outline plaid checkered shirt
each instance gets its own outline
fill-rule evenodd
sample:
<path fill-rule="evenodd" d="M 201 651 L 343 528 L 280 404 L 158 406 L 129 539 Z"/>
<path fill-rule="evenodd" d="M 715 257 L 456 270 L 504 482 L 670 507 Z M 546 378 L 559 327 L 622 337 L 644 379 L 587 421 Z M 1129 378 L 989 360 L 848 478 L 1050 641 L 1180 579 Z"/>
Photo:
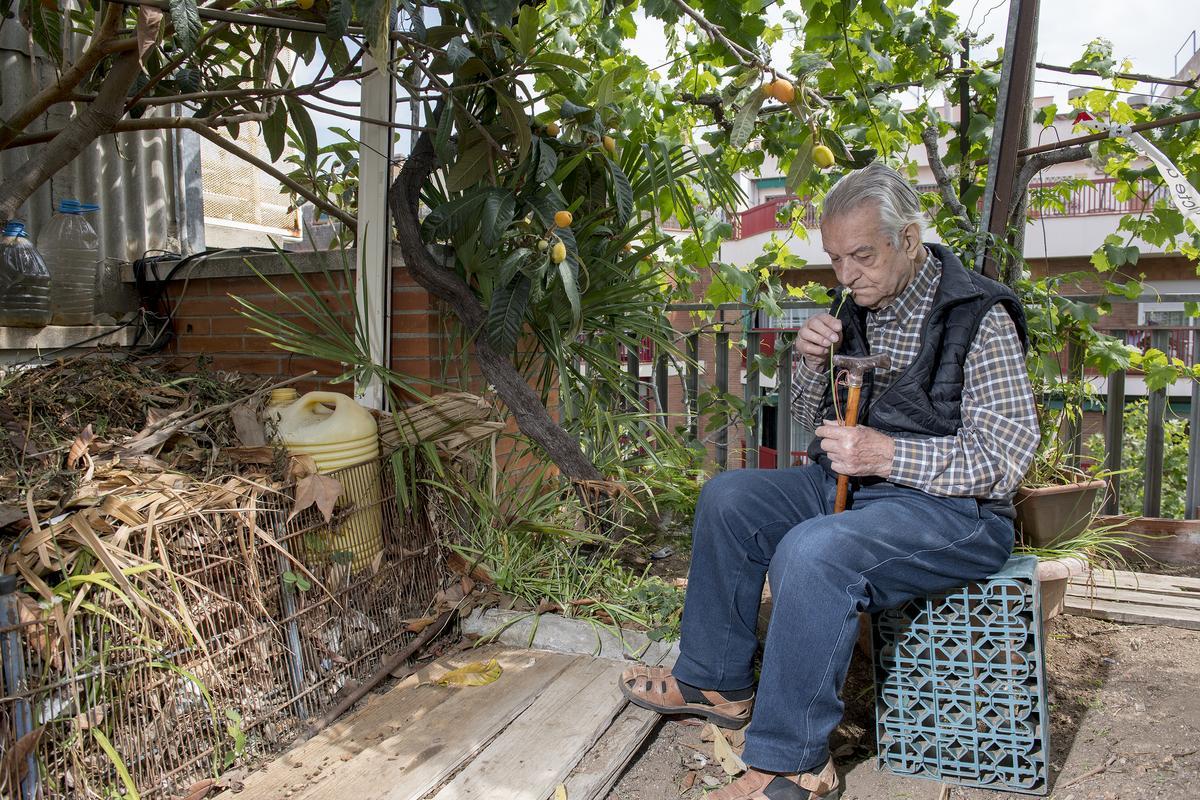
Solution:
<path fill-rule="evenodd" d="M 936 495 L 1010 499 L 1032 462 L 1039 440 L 1039 427 L 1021 345 L 1014 323 L 1001 305 L 995 305 L 985 316 L 967 355 L 961 408 L 962 426 L 954 436 L 927 438 L 895 438 L 894 458 L 888 480 Z M 868 339 L 871 353 L 888 353 L 892 366 L 873 372 L 876 397 L 908 367 L 919 352 L 925 317 L 930 309 L 943 271 L 940 263 L 931 253 L 915 277 L 890 306 L 867 314 Z M 814 370 L 801 359 L 795 378 L 792 401 L 793 418 L 807 427 L 814 428 L 822 422 L 815 418 L 829 379 L 829 368 Z"/>

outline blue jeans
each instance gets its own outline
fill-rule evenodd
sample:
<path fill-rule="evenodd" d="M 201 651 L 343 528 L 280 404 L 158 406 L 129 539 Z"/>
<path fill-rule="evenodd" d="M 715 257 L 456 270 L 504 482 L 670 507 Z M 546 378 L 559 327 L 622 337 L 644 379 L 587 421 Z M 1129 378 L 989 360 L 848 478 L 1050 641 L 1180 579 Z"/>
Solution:
<path fill-rule="evenodd" d="M 792 772 L 818 770 L 828 758 L 828 738 L 842 718 L 841 692 L 857 636 L 858 612 L 879 610 L 989 576 L 1000 569 L 1013 549 L 1012 521 L 980 508 L 974 498 L 945 498 L 884 482 L 855 490 L 850 510 L 832 515 L 837 480 L 818 465 L 786 470 L 740 470 L 720 473 L 704 485 L 697 507 L 689 582 L 682 621 L 681 652 L 672 673 L 681 681 L 705 689 L 730 691 L 753 686 L 757 618 L 764 578 L 769 576 L 773 605 L 754 708 L 743 757 L 747 764 L 763 771 Z"/>

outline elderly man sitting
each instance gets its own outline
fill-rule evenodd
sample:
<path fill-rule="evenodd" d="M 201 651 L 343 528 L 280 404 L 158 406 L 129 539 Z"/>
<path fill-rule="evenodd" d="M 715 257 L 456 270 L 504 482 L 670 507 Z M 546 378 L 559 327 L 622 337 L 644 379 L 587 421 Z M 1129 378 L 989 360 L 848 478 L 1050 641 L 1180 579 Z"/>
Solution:
<path fill-rule="evenodd" d="M 793 415 L 816 430 L 807 467 L 776 470 L 740 470 L 718 474 L 704 486 L 696 512 L 693 551 L 679 659 L 673 668 L 634 667 L 622 675 L 621 688 L 633 703 L 666 714 L 696 714 L 726 728 L 749 724 L 743 757 L 750 770 L 709 800 L 806 800 L 838 796 L 839 781 L 828 751 L 828 738 L 842 717 L 841 691 L 856 639 L 859 612 L 882 609 L 986 577 L 1004 565 L 1014 542 L 1012 495 L 1034 456 L 1039 433 L 1024 361 L 1025 323 L 1021 307 L 1011 290 L 964 267 L 954 253 L 940 245 L 921 242 L 923 215 L 915 192 L 901 175 L 878 163 L 843 177 L 826 197 L 820 230 L 840 287 L 833 302 L 834 313 L 809 318 L 797 335 L 802 361 L 796 375 Z M 835 420 L 830 349 L 851 356 L 887 353 L 891 365 L 873 372 L 862 389 L 858 426 L 847 427 Z M 769 576 L 774 605 L 755 688 L 756 622 L 763 582 Z M 832 514 L 838 474 L 851 476 L 851 506 L 842 514 Z"/>

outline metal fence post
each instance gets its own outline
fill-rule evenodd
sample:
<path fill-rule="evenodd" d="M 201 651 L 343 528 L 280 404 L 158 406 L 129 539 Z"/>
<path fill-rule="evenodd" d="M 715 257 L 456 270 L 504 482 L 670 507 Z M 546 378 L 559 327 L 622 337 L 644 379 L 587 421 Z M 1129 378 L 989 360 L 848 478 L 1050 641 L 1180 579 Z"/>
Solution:
<path fill-rule="evenodd" d="M 1192 380 L 1189 418 L 1189 438 L 1187 479 L 1185 499 L 1185 518 L 1190 519 L 1200 518 L 1200 382 Z M 1191 333 L 1191 364 L 1200 363 L 1200 326 L 1197 327 L 1195 318 L 1191 318 L 1190 323 L 1193 329 Z"/>
<path fill-rule="evenodd" d="M 688 334 L 687 341 L 686 389 L 689 431 L 690 437 L 694 440 L 699 439 L 699 333 L 694 331 Z"/>
<path fill-rule="evenodd" d="M 631 382 L 631 387 L 633 398 L 633 409 L 641 411 L 645 410 L 641 397 L 640 374 L 640 356 L 639 352 L 640 342 L 635 345 L 627 346 L 626 361 L 627 373 Z"/>
<path fill-rule="evenodd" d="M 723 399 L 729 390 L 728 367 L 729 343 L 729 333 L 723 330 L 715 334 L 715 352 L 714 363 L 716 386 Z M 722 416 L 716 439 L 716 451 L 718 467 L 722 470 L 728 469 L 728 435 L 731 417 L 727 410 Z"/>
<path fill-rule="evenodd" d="M 756 331 L 747 331 L 745 335 L 746 339 L 745 360 L 746 358 L 745 397 L 746 405 L 749 410 L 745 424 L 745 435 L 746 441 L 744 458 L 746 468 L 759 468 L 759 450 L 757 441 L 758 431 L 758 411 L 760 391 L 760 377 L 756 360 L 760 350 L 760 333 Z"/>
<path fill-rule="evenodd" d="M 1149 517 L 1159 517 L 1161 513 L 1162 474 L 1164 462 L 1164 422 L 1167 403 L 1167 392 L 1164 388 L 1148 393 L 1147 427 L 1144 470 L 1144 482 L 1143 515 Z M 1169 345 L 1169 332 L 1165 330 L 1157 330 L 1152 332 L 1151 343 L 1153 348 L 1166 352 Z"/>
<path fill-rule="evenodd" d="M 1105 456 L 1104 469 L 1108 474 L 1109 493 L 1102 509 L 1106 515 L 1115 515 L 1120 513 L 1120 490 L 1123 449 L 1126 371 L 1122 370 L 1108 376 L 1108 384 L 1105 427 Z M 1125 331 L 1113 331 L 1112 335 L 1124 341 Z"/>
<path fill-rule="evenodd" d="M 791 410 L 792 378 L 792 359 L 794 344 L 789 338 L 785 347 L 780 351 L 779 346 L 782 337 L 777 333 L 776 348 L 779 353 L 779 361 L 776 374 L 776 379 L 778 403 L 776 413 L 777 449 L 776 468 L 781 469 L 791 466 L 791 431 L 792 423 Z"/>
<path fill-rule="evenodd" d="M 1082 380 L 1086 350 L 1073 334 L 1067 341 L 1068 376 L 1072 380 L 1078 379 Z M 1082 455 L 1082 417 L 1083 409 L 1081 404 L 1079 411 L 1080 417 L 1075 419 L 1068 419 L 1066 426 L 1066 437 L 1068 452 L 1075 459 L 1073 466 L 1077 464 Z"/>
<path fill-rule="evenodd" d="M 669 429 L 668 398 L 668 360 L 666 352 L 659 352 L 655 359 L 655 389 L 657 409 L 660 423 L 664 429 Z"/>
<path fill-rule="evenodd" d="M 23 656 L 23 637 L 18 629 L 20 620 L 18 608 L 17 580 L 15 575 L 0 576 L 0 630 L 0 662 L 3 672 L 5 693 L 11 697 L 16 697 L 26 689 L 25 670 L 25 660 Z M 29 700 L 19 697 L 14 704 L 13 732 L 16 742 L 33 730 L 33 720 Z M 26 759 L 26 774 L 20 785 L 21 797 L 25 800 L 34 800 L 38 793 L 38 771 L 34 753 L 30 752 Z"/>
<path fill-rule="evenodd" d="M 276 550 L 276 559 L 280 577 L 280 594 L 283 613 L 286 620 L 286 629 L 288 672 L 294 698 L 295 712 L 299 720 L 307 720 L 309 716 L 305 696 L 306 685 L 303 660 L 303 653 L 297 617 L 296 588 L 282 577 L 292 569 L 287 532 L 283 525 L 276 525 L 274 533 L 280 548 Z"/>

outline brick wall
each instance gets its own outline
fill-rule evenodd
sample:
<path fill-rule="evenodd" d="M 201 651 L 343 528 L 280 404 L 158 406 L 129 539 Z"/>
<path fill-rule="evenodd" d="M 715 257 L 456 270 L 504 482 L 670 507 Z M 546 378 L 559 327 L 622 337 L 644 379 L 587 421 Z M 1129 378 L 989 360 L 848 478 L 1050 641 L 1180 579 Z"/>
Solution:
<path fill-rule="evenodd" d="M 251 273 L 241 259 L 210 259 L 170 284 L 167 295 L 173 310 L 174 338 L 167 351 L 182 356 L 208 358 L 215 369 L 236 371 L 281 379 L 314 369 L 319 375 L 296 385 L 302 391 L 319 388 L 350 392 L 351 383 L 328 384 L 344 370 L 339 363 L 287 352 L 275 347 L 267 338 L 251 330 L 251 323 L 241 314 L 232 294 L 306 328 L 311 326 L 275 289 L 301 300 L 307 296 L 300 283 L 276 255 L 254 256 L 255 268 L 266 275 L 271 285 Z M 445 349 L 442 330 L 443 314 L 424 290 L 415 284 L 401 266 L 392 267 L 391 336 L 392 367 L 414 378 L 417 390 L 428 392 L 441 375 L 440 363 Z M 322 293 L 331 307 L 348 310 L 343 316 L 347 330 L 353 322 L 349 310 L 354 287 L 346 285 L 346 277 L 339 271 L 328 278 L 321 271 L 316 254 L 293 255 L 294 264 L 313 288 Z"/>

